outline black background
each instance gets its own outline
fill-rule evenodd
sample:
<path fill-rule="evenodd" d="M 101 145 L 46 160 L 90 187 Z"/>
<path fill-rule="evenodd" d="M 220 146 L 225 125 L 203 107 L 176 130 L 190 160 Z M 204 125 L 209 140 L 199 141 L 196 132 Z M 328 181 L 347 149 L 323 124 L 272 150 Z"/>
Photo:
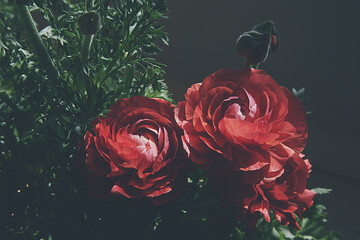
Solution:
<path fill-rule="evenodd" d="M 322 198 L 329 211 L 329 229 L 342 231 L 342 239 L 355 239 L 360 233 L 359 223 L 360 207 L 360 175 L 358 174 L 360 166 L 360 158 L 358 153 L 360 148 L 360 91 L 359 55 L 360 51 L 360 1 L 356 0 L 250 0 L 246 1 L 234 0 L 217 1 L 213 0 L 169 0 L 170 12 L 169 19 L 163 22 L 170 37 L 170 47 L 163 47 L 164 51 L 157 59 L 168 65 L 166 79 L 175 101 L 182 101 L 187 88 L 193 83 L 200 82 L 208 75 L 223 67 L 240 69 L 243 61 L 235 55 L 234 46 L 236 38 L 242 33 L 249 30 L 255 25 L 269 19 L 275 22 L 281 37 L 281 46 L 277 53 L 271 56 L 259 67 L 273 76 L 278 83 L 289 88 L 306 88 L 306 94 L 311 97 L 304 102 L 308 110 L 315 112 L 308 117 L 309 136 L 305 153 L 313 165 L 313 171 L 308 182 L 309 188 L 320 186 L 333 189 L 332 193 Z"/>

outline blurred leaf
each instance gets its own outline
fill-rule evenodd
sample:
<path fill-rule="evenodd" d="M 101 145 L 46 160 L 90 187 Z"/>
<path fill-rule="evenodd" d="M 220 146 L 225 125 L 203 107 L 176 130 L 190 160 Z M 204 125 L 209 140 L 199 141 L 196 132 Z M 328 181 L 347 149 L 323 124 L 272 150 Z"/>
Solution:
<path fill-rule="evenodd" d="M 331 189 L 324 188 L 318 187 L 316 188 L 311 189 L 311 191 L 313 191 L 317 194 L 321 195 L 326 194 L 328 194 L 333 190 Z"/>

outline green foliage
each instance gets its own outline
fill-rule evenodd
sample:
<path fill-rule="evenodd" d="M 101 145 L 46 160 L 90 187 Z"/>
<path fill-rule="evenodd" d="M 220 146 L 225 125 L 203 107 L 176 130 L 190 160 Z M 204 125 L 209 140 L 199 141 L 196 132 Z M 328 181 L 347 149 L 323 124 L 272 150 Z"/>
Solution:
<path fill-rule="evenodd" d="M 48 25 L 38 33 L 60 77 L 49 75 L 48 68 L 41 63 L 50 59 L 40 59 L 29 38 L 27 26 L 22 22 L 20 10 L 26 10 L 19 1 L 0 1 L 0 8 L 0 193 L 0 239 L 101 239 L 107 235 L 110 240 L 113 236 L 113 227 L 126 232 L 139 232 L 133 229 L 115 226 L 122 223 L 125 227 L 130 218 L 123 218 L 116 222 L 112 221 L 118 216 L 126 216 L 126 209 L 141 209 L 145 212 L 142 219 L 144 228 L 151 225 L 153 211 L 145 211 L 143 207 L 149 207 L 147 203 L 137 201 L 111 204 L 88 198 L 81 175 L 74 167 L 76 149 L 89 125 L 91 120 L 104 113 L 118 98 L 136 95 L 145 95 L 170 99 L 166 86 L 163 82 L 163 65 L 156 62 L 152 57 L 161 51 L 156 42 L 160 40 L 167 43 L 168 38 L 157 21 L 168 12 L 165 1 L 146 0 L 82 1 L 26 1 L 36 21 Z M 101 16 L 102 28 L 93 35 L 90 43 L 78 30 L 77 19 L 88 11 L 96 12 Z M 84 49 L 89 49 L 88 54 L 83 54 Z"/>

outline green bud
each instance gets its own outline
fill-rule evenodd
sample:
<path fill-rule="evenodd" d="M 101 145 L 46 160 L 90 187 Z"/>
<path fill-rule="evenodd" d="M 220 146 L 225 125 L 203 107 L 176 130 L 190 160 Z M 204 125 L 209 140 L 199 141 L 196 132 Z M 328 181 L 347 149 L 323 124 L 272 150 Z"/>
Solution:
<path fill-rule="evenodd" d="M 92 35 L 96 33 L 101 27 L 101 18 L 99 14 L 95 12 L 91 11 L 93 12 L 88 12 L 81 15 L 78 19 L 78 25 L 80 33 L 84 34 L 85 35 Z"/>
<path fill-rule="evenodd" d="M 265 61 L 267 57 L 270 53 L 275 53 L 279 46 L 280 39 L 279 37 L 279 33 L 275 27 L 275 24 L 271 21 L 267 21 L 257 25 L 250 31 L 246 32 L 239 36 L 236 43 L 236 51 L 238 55 L 245 58 L 249 64 L 254 65 L 258 64 Z"/>

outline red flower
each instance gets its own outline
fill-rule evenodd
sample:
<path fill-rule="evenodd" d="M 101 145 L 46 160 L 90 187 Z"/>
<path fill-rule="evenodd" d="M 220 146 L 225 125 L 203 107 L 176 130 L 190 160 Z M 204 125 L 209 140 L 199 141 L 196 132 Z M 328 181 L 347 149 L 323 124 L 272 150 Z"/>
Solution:
<path fill-rule="evenodd" d="M 266 221 L 270 222 L 269 210 L 269 206 L 272 208 L 278 221 L 282 224 L 289 225 L 292 227 L 300 228 L 293 213 L 296 213 L 301 218 L 303 212 L 313 204 L 313 199 L 316 193 L 306 189 L 306 179 L 308 178 L 311 166 L 308 160 L 304 160 L 298 156 L 294 156 L 287 161 L 284 167 L 284 174 L 271 183 L 263 183 L 255 187 L 259 193 L 258 198 L 252 204 L 249 209 L 250 213 L 257 211 L 259 211 L 263 214 Z"/>
<path fill-rule="evenodd" d="M 176 123 L 173 116 L 175 107 L 170 103 L 161 99 L 141 97 L 133 97 L 129 99 L 119 99 L 111 108 L 107 116 L 98 118 L 93 129 L 96 135 L 95 137 L 88 131 L 85 136 L 86 160 L 86 168 L 91 192 L 95 197 L 115 199 L 119 197 L 136 198 L 151 198 L 156 204 L 170 201 L 174 194 L 174 188 L 181 183 L 179 176 L 187 160 L 182 147 L 180 139 L 181 130 Z"/>
<path fill-rule="evenodd" d="M 294 213 L 301 218 L 303 211 L 312 205 L 315 192 L 306 189 L 306 179 L 308 178 L 311 166 L 308 161 L 298 156 L 294 156 L 288 160 L 284 166 L 284 173 L 274 181 L 268 182 L 263 181 L 257 185 L 251 185 L 238 181 L 239 175 L 235 174 L 219 177 L 212 180 L 213 185 L 217 191 L 221 193 L 224 197 L 224 201 L 234 203 L 239 208 L 238 217 L 243 220 L 250 219 L 248 228 L 253 229 L 255 227 L 258 216 L 257 212 L 261 213 L 266 221 L 270 222 L 270 209 L 273 210 L 277 220 L 282 224 L 300 229 L 295 217 Z"/>
<path fill-rule="evenodd" d="M 241 71 L 222 69 L 207 77 L 202 83 L 194 84 L 185 95 L 186 101 L 180 102 L 175 111 L 175 117 L 178 123 L 184 130 L 183 142 L 190 159 L 208 172 L 210 176 L 225 175 L 232 172 L 240 173 L 241 181 L 248 184 L 257 184 L 263 181 L 271 181 L 282 175 L 284 171 L 283 166 L 290 157 L 299 153 L 303 150 L 307 136 L 306 114 L 302 104 L 296 97 L 285 88 L 281 87 L 268 75 L 264 71 L 251 69 Z"/>
<path fill-rule="evenodd" d="M 264 71 L 251 69 L 241 71 L 222 69 L 206 78 L 202 84 L 194 84 L 185 95 L 186 101 L 179 103 L 175 111 L 175 117 L 178 123 L 184 130 L 183 142 L 190 159 L 208 172 L 210 183 L 216 191 L 222 194 L 225 202 L 235 203 L 240 208 L 239 217 L 243 220 L 249 218 L 249 223 L 255 223 L 259 212 L 263 214 L 266 221 L 270 221 L 270 208 L 274 211 L 277 219 L 283 224 L 289 224 L 298 228 L 294 214 L 301 215 L 305 208 L 311 206 L 314 193 L 306 189 L 306 180 L 311 165 L 299 156 L 304 147 L 307 136 L 306 114 L 302 104 L 296 97 L 285 88 L 281 87 L 268 75 Z"/>

